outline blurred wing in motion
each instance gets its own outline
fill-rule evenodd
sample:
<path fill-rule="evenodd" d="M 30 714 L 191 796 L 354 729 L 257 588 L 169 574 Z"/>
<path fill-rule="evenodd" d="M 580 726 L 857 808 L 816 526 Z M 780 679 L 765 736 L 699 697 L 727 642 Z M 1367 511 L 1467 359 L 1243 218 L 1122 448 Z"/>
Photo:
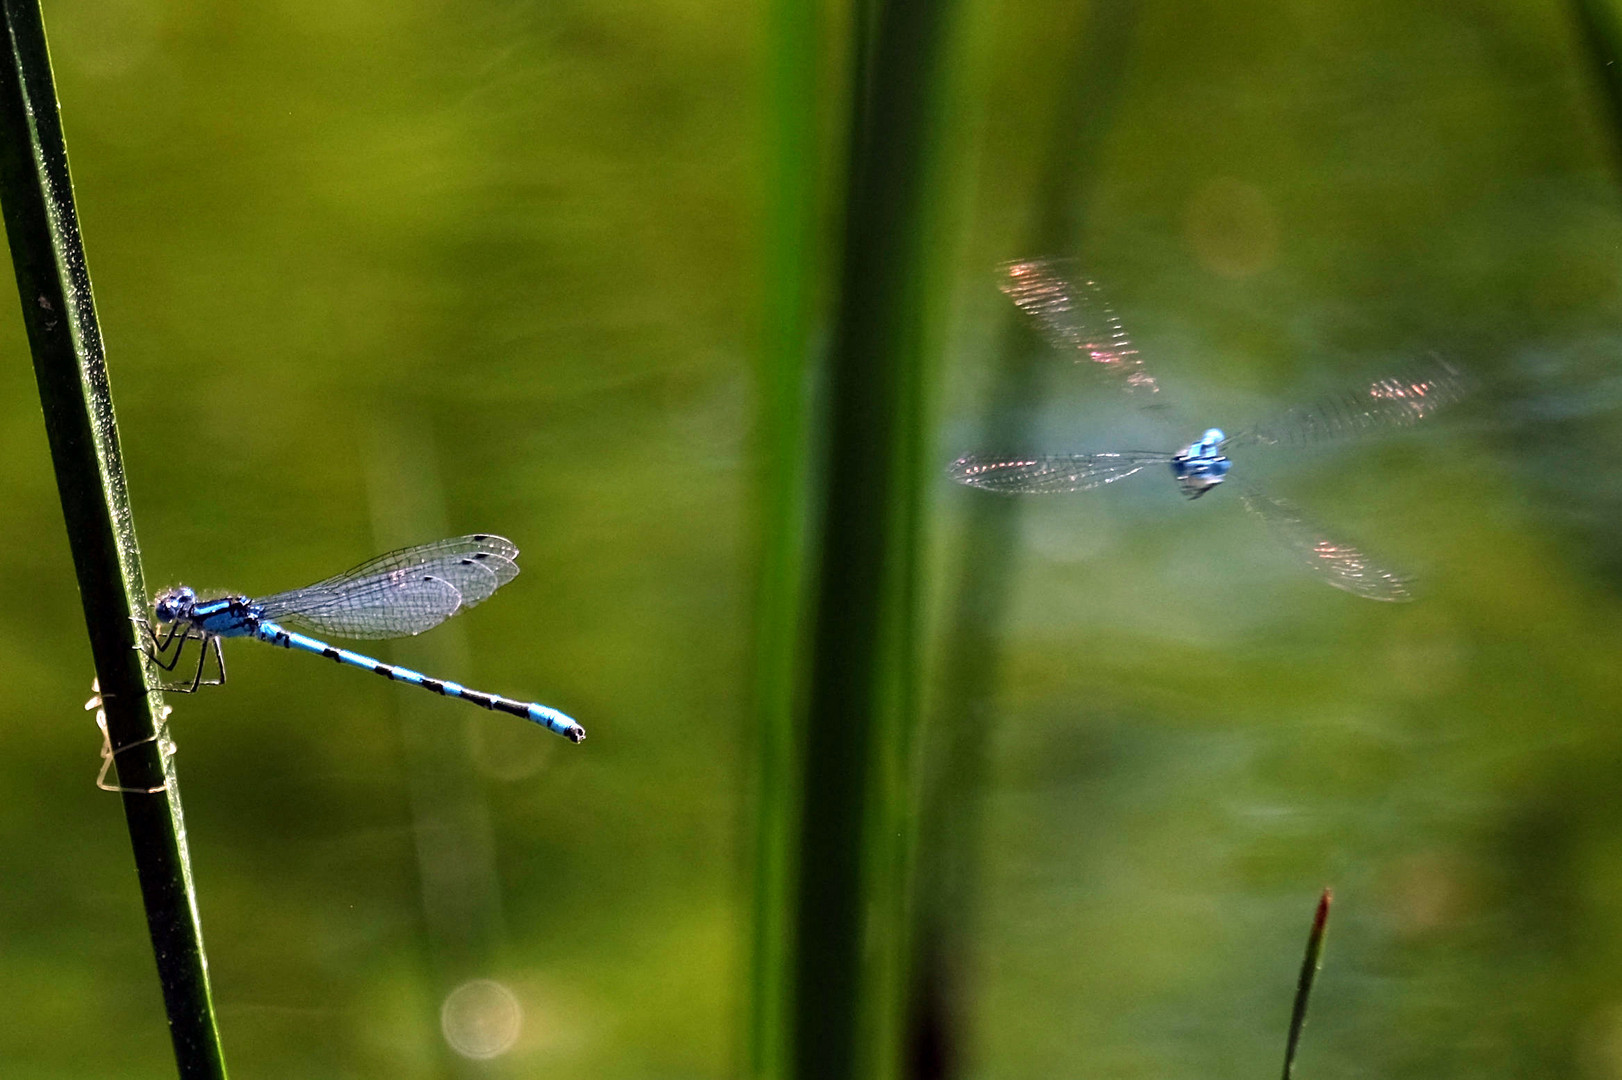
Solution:
<path fill-rule="evenodd" d="M 1224 445 L 1260 444 L 1298 446 L 1374 433 L 1381 430 L 1410 427 L 1444 407 L 1463 399 L 1473 387 L 1473 380 L 1451 364 L 1438 358 L 1429 364 L 1288 411 L 1235 436 Z"/>
<path fill-rule="evenodd" d="M 952 463 L 948 470 L 953 479 L 968 486 L 1004 493 L 1059 493 L 1089 490 L 1129 477 L 1147 467 L 1168 465 L 1175 455 L 1161 452 L 1128 452 L 1073 455 L 1030 456 L 1011 458 L 995 458 L 969 454 Z"/>
<path fill-rule="evenodd" d="M 1000 288 L 1033 323 L 1053 346 L 1073 357 L 1079 363 L 1090 363 L 1138 400 L 1146 402 L 1154 398 L 1161 388 L 1145 369 L 1122 324 L 1093 280 L 1073 275 L 1074 264 L 1066 260 L 1038 259 L 1005 263 Z"/>
<path fill-rule="evenodd" d="M 1328 537 L 1301 517 L 1292 505 L 1246 488 L 1241 494 L 1244 505 L 1264 521 L 1281 542 L 1304 561 L 1305 565 L 1328 584 L 1367 599 L 1390 602 L 1407 602 L 1413 599 L 1409 580 L 1373 563 L 1359 549 Z"/>

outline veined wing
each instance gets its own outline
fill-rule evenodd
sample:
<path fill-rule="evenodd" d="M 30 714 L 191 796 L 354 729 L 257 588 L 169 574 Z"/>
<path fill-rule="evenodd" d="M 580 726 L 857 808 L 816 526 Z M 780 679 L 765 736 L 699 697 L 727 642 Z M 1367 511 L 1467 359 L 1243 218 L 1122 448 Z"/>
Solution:
<path fill-rule="evenodd" d="M 387 589 L 416 576 L 435 576 L 452 583 L 463 595 L 462 606 L 471 607 L 489 597 L 496 589 L 517 577 L 517 547 L 504 538 L 485 534 L 472 534 L 402 549 L 379 556 L 331 578 L 301 588 L 261 599 L 262 605 L 283 610 L 320 608 L 322 600 L 362 591 L 369 587 Z"/>
<path fill-rule="evenodd" d="M 1364 598 L 1389 602 L 1404 602 L 1412 600 L 1410 580 L 1374 563 L 1359 549 L 1327 536 L 1300 516 L 1292 505 L 1250 489 L 1240 492 L 1245 507 L 1262 519 L 1285 546 L 1300 557 L 1308 568 L 1328 584 Z"/>
<path fill-rule="evenodd" d="M 1230 438 L 1225 445 L 1260 444 L 1298 446 L 1367 434 L 1384 429 L 1410 427 L 1464 397 L 1473 389 L 1473 380 L 1446 360 L 1438 360 L 1288 411 Z"/>
<path fill-rule="evenodd" d="M 404 548 L 380 555 L 340 574 L 307 587 L 313 589 L 331 588 L 360 579 L 384 574 L 395 570 L 421 566 L 454 558 L 469 557 L 499 558 L 514 563 L 520 550 L 506 538 L 487 534 L 471 534 Z"/>
<path fill-rule="evenodd" d="M 1051 345 L 1073 357 L 1078 363 L 1090 363 L 1136 399 L 1144 402 L 1155 398 L 1161 388 L 1147 371 L 1119 319 L 1094 281 L 1076 274 L 1075 264 L 1070 260 L 1036 259 L 1005 263 L 1000 288 L 1032 321 Z"/>
<path fill-rule="evenodd" d="M 440 624 L 463 607 L 463 595 L 457 587 L 444 579 L 411 571 L 396 571 L 400 576 L 393 579 L 368 579 L 363 588 L 327 593 L 298 590 L 258 601 L 266 618 L 321 633 L 352 639 L 383 639 L 415 635 Z"/>
<path fill-rule="evenodd" d="M 1075 455 L 1054 455 L 1001 458 L 967 454 L 951 464 L 948 472 L 957 481 L 969 486 L 1005 493 L 1058 493 L 1088 490 L 1124 479 L 1147 467 L 1168 465 L 1175 455 L 1161 452 L 1125 452 Z"/>
<path fill-rule="evenodd" d="M 431 628 L 460 610 L 482 602 L 519 573 L 514 558 L 519 550 L 505 539 L 482 533 L 408 548 L 382 555 L 346 572 L 310 586 L 262 598 L 257 603 L 268 619 L 288 621 L 340 636 L 374 638 L 406 636 Z"/>

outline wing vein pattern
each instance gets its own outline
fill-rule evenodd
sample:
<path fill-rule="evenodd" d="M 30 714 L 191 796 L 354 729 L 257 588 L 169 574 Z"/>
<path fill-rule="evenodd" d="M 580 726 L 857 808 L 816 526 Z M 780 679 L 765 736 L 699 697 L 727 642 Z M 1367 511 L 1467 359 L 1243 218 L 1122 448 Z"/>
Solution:
<path fill-rule="evenodd" d="M 1124 452 L 1068 455 L 1036 455 L 1004 458 L 968 455 L 953 462 L 949 468 L 951 477 L 962 484 L 996 492 L 1040 494 L 1084 491 L 1122 480 L 1148 467 L 1168 465 L 1175 455 L 1163 452 Z"/>
<path fill-rule="evenodd" d="M 1389 602 L 1412 601 L 1411 580 L 1375 563 L 1358 548 L 1328 536 L 1300 515 L 1293 505 L 1250 488 L 1241 491 L 1241 500 L 1247 509 L 1263 520 L 1278 540 L 1325 583 L 1364 598 Z"/>
<path fill-rule="evenodd" d="M 256 602 L 265 618 L 322 633 L 357 639 L 379 639 L 414 635 L 438 625 L 459 611 L 477 605 L 517 576 L 517 547 L 503 537 L 475 534 L 411 547 L 381 555 L 343 573 L 311 585 L 261 598 Z"/>
<path fill-rule="evenodd" d="M 1301 446 L 1370 434 L 1386 429 L 1410 427 L 1468 395 L 1474 382 L 1447 361 L 1438 360 L 1431 364 L 1413 369 L 1283 412 L 1231 438 L 1226 445 L 1262 444 L 1267 445 Z"/>
<path fill-rule="evenodd" d="M 1027 315 L 1050 344 L 1080 363 L 1089 363 L 1112 379 L 1122 389 L 1141 401 L 1159 394 L 1159 385 L 1146 369 L 1121 322 L 1095 282 L 1083 277 L 1071 277 L 1074 267 L 1068 260 L 1039 259 L 1010 262 L 1004 265 L 1000 289 Z"/>

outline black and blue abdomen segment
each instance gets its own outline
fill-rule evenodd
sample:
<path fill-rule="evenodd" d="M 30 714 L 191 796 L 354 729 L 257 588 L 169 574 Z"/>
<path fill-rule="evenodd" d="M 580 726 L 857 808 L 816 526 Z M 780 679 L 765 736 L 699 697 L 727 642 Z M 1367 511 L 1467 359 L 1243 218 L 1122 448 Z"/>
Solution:
<path fill-rule="evenodd" d="M 584 741 L 585 733 L 579 724 L 565 714 L 538 703 L 527 703 L 470 689 L 453 682 L 432 678 L 411 670 L 374 659 L 283 628 L 269 621 L 261 621 L 252 632 L 254 636 L 269 644 L 320 655 L 339 663 L 371 671 L 391 680 L 420 686 L 444 696 L 462 699 L 491 710 L 505 712 L 534 722 L 577 743 Z"/>

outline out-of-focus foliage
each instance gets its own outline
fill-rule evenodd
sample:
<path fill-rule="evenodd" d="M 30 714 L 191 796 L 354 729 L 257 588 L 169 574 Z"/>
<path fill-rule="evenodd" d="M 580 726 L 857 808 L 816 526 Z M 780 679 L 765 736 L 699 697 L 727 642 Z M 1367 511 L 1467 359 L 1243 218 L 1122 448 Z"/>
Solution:
<path fill-rule="evenodd" d="M 752 448 L 766 152 L 764 11 L 747 4 L 158 4 L 147 0 L 52 0 L 45 12 L 149 581 L 262 592 L 306 583 L 394 544 L 489 529 L 519 542 L 523 575 L 487 605 L 389 654 L 473 686 L 555 703 L 586 724 L 585 745 L 312 659 L 234 642 L 229 686 L 173 704 L 193 858 L 227 1056 L 240 1076 L 723 1077 L 737 1068 L 746 981 Z M 963 1037 L 974 1076 L 1256 1077 L 1277 1068 L 1306 911 L 1322 885 L 1336 887 L 1337 919 L 1297 1069 L 1300 1076 L 1622 1076 L 1619 707 L 1617 405 L 1622 233 L 1615 138 L 1564 7 L 1528 4 L 1143 3 L 1128 4 L 1113 118 L 1085 163 L 1076 250 L 1106 286 L 1162 382 L 1200 422 L 1232 426 L 1436 351 L 1481 376 L 1482 392 L 1435 426 L 1377 444 L 1235 461 L 1323 522 L 1419 576 L 1421 599 L 1403 608 L 1361 602 L 1302 576 L 1223 490 L 1190 505 L 1149 479 L 1025 506 L 999 660 L 976 842 L 983 874 L 971 912 Z M 7 1077 L 170 1076 L 172 1068 L 117 800 L 95 792 L 88 656 L 24 343 L 15 318 L 0 325 L 0 722 L 7 740 L 0 825 L 0 1056 Z M 1004 313 L 991 268 L 1026 251 L 1052 118 L 1099 5 L 967 3 L 945 136 L 962 165 L 962 233 L 940 249 L 957 284 L 938 418 L 940 462 L 977 447 Z M 1031 448 L 1048 452 L 1167 446 L 1187 433 L 1137 412 L 1055 356 Z M 957 528 L 971 499 L 941 477 L 933 498 L 933 612 L 946 611 L 962 560 L 985 556 Z M 474 1024 L 523 1022 L 503 1056 L 469 1065 Z"/>

